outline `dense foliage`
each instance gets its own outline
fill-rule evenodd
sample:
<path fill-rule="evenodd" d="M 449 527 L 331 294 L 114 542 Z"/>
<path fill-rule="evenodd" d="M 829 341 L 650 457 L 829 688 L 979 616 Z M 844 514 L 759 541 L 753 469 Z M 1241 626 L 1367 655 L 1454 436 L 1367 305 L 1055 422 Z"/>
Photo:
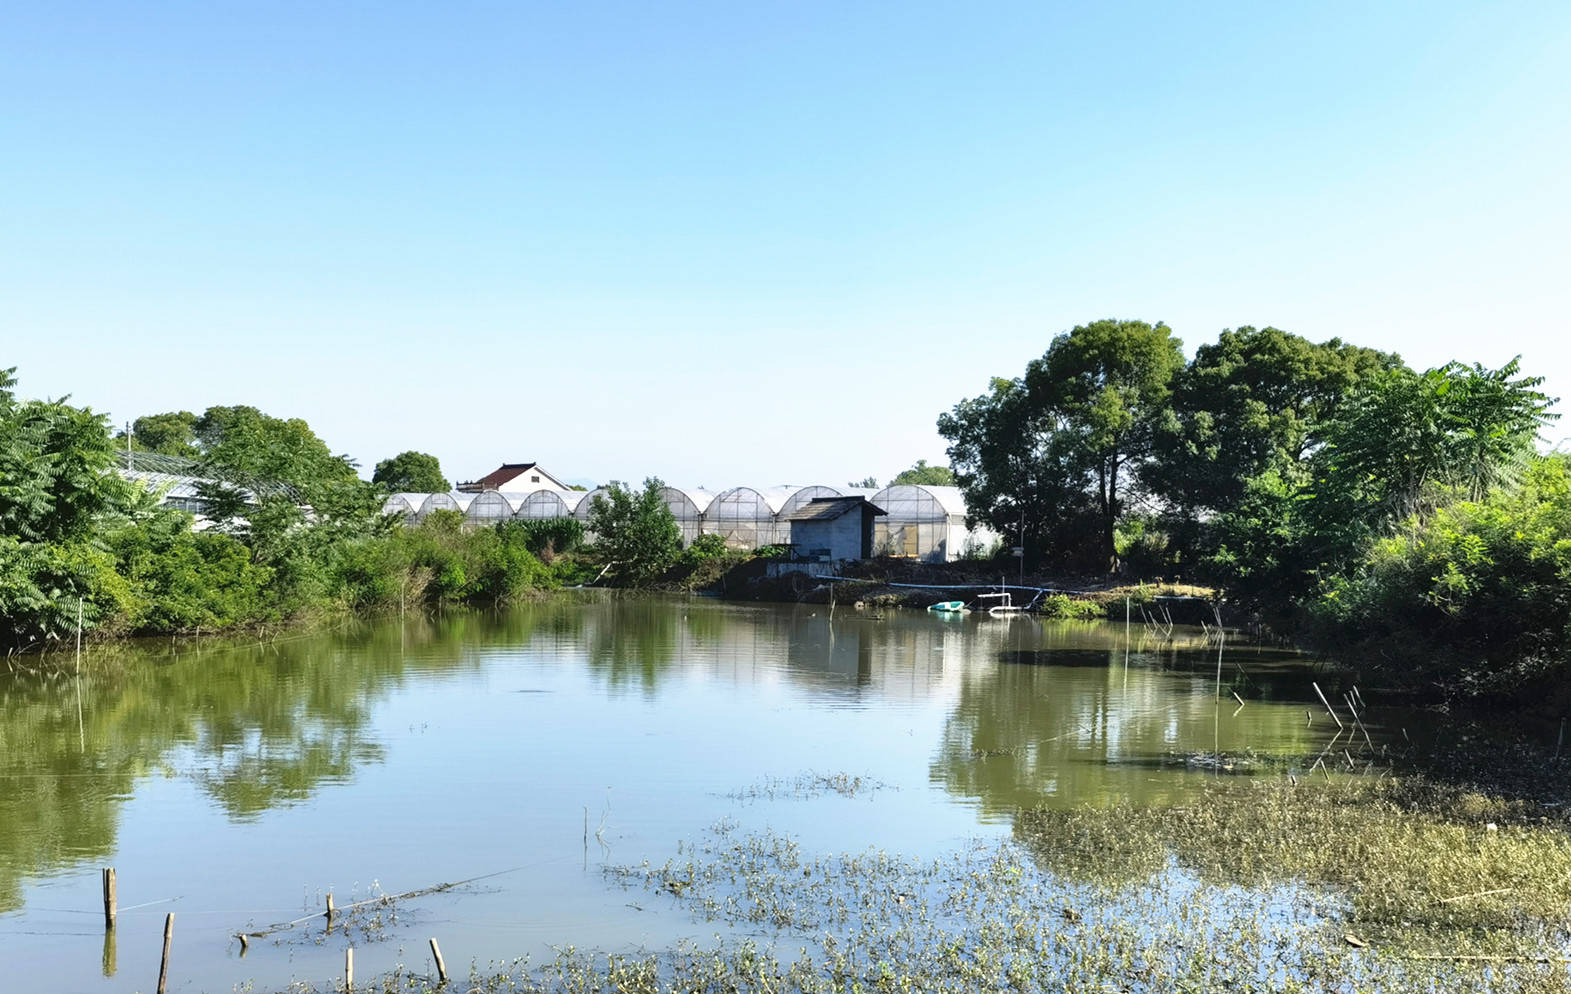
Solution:
<path fill-rule="evenodd" d="M 378 462 L 372 476 L 372 482 L 388 492 L 436 493 L 450 490 L 449 483 L 442 473 L 439 461 L 436 456 L 415 451 L 406 451 L 391 458 Z"/>
<path fill-rule="evenodd" d="M 597 544 L 610 572 L 624 582 L 634 584 L 647 583 L 673 565 L 682 549 L 681 533 L 674 516 L 660 492 L 663 482 L 656 478 L 647 478 L 641 490 L 635 492 L 616 480 L 609 484 L 605 495 L 595 495 L 590 513 L 589 530 L 597 537 Z"/>
<path fill-rule="evenodd" d="M 1326 581 L 1310 609 L 1317 638 L 1328 645 L 1372 655 L 1386 665 L 1445 692 L 1501 694 L 1564 680 L 1571 658 L 1571 475 L 1566 458 L 1555 455 L 1532 464 L 1521 486 L 1443 505 L 1426 515 L 1410 514 L 1391 535 L 1374 540 L 1357 566 Z"/>
<path fill-rule="evenodd" d="M 1102 321 L 1063 334 L 1016 379 L 994 378 L 987 393 L 961 402 L 938 420 L 973 516 L 1025 545 L 1034 564 L 1077 570 L 1097 566 L 1168 577 L 1183 576 L 1220 586 L 1230 601 L 1394 676 L 1451 692 L 1504 693 L 1559 670 L 1571 648 L 1561 607 L 1567 578 L 1560 570 L 1558 544 L 1571 538 L 1554 529 L 1565 513 L 1563 464 L 1539 458 L 1534 447 L 1552 402 L 1514 361 L 1497 370 L 1452 363 L 1420 373 L 1406 368 L 1398 357 L 1334 340 L 1317 344 L 1274 328 L 1229 330 L 1185 364 L 1163 325 Z"/>
<path fill-rule="evenodd" d="M 498 602 L 579 580 L 580 566 L 571 555 L 583 542 L 578 521 L 508 522 L 493 528 L 465 528 L 460 515 L 437 514 L 417 526 L 401 527 L 380 515 L 381 487 L 359 480 L 352 461 L 334 454 L 304 421 L 271 417 L 251 406 L 213 407 L 199 417 L 185 412 L 137 418 L 131 438 L 111 435 L 104 417 L 62 401 L 17 401 L 13 369 L 0 376 L 0 652 L 43 649 L 74 639 L 78 624 L 90 635 L 216 632 L 240 626 L 268 625 L 349 610 L 385 609 L 448 602 Z M 134 450 L 184 458 L 205 502 L 201 523 L 114 472 L 117 455 L 130 442 Z"/>

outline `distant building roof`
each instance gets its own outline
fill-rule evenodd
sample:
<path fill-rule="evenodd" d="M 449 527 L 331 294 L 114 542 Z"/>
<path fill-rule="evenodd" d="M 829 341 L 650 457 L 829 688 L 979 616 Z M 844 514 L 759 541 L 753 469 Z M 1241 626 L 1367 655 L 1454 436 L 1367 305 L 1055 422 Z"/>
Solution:
<path fill-rule="evenodd" d="M 494 490 L 524 493 L 530 492 L 529 488 L 511 487 L 507 485 L 517 482 L 519 477 L 531 471 L 544 478 L 540 483 L 548 483 L 549 487 L 538 486 L 532 489 L 567 489 L 559 480 L 544 470 L 535 461 L 526 463 L 504 464 L 497 469 L 477 480 L 459 483 L 455 489 L 465 492 L 475 493 Z"/>
<path fill-rule="evenodd" d="M 864 507 L 869 509 L 876 515 L 886 515 L 885 511 L 862 496 L 851 496 L 847 497 L 821 497 L 810 500 L 786 516 L 784 520 L 795 522 L 804 521 L 827 521 L 836 519 L 846 514 Z"/>

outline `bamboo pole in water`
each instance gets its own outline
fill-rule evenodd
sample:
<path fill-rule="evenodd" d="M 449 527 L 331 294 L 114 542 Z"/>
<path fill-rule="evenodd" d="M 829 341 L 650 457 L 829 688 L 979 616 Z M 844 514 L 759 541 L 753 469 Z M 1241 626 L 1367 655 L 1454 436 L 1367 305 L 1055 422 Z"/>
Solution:
<path fill-rule="evenodd" d="M 111 930 L 115 927 L 117 911 L 117 885 L 115 868 L 111 867 L 102 869 L 102 886 L 105 926 L 106 930 Z"/>
<path fill-rule="evenodd" d="M 156 990 L 158 994 L 166 994 L 167 976 L 171 949 L 174 913 L 167 913 L 164 929 L 163 942 L 160 972 Z"/>
<path fill-rule="evenodd" d="M 429 941 L 430 947 L 437 970 L 440 983 L 445 984 L 448 980 L 447 969 L 436 938 L 432 937 Z"/>

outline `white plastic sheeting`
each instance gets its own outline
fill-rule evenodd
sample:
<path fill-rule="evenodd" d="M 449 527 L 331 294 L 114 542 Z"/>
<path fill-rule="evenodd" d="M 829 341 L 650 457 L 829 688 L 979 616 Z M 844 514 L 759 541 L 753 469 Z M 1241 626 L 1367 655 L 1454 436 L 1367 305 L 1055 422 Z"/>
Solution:
<path fill-rule="evenodd" d="M 411 518 L 418 514 L 427 494 L 405 493 L 395 493 L 388 496 L 384 501 L 382 507 L 382 514 L 387 515 L 398 514 L 405 518 Z"/>
<path fill-rule="evenodd" d="M 525 519 L 544 519 L 575 516 L 574 513 L 588 493 L 580 491 L 539 490 L 528 494 L 515 512 L 515 517 Z"/>
<path fill-rule="evenodd" d="M 471 493 L 449 492 L 428 494 L 422 504 L 418 516 L 423 519 L 435 510 L 451 510 L 464 512 L 477 495 Z"/>
<path fill-rule="evenodd" d="M 992 533 L 984 529 L 973 531 L 966 527 L 966 508 L 962 491 L 955 487 L 916 485 L 891 485 L 875 493 L 869 500 L 886 512 L 886 516 L 878 518 L 874 526 L 874 553 L 938 562 L 956 559 L 993 541 Z"/>
<path fill-rule="evenodd" d="M 780 504 L 784 503 L 784 497 L 777 493 L 772 494 L 743 486 L 724 491 L 714 497 L 703 516 L 703 533 L 722 536 L 728 546 L 743 549 L 752 549 L 775 543 L 778 529 L 777 515 Z M 778 502 L 771 502 L 770 496 L 775 496 Z"/>
<path fill-rule="evenodd" d="M 862 495 L 887 513 L 875 520 L 874 553 L 934 561 L 952 560 L 992 544 L 999 537 L 986 528 L 967 529 L 963 493 L 956 487 L 897 485 L 874 491 L 865 488 L 809 485 L 764 488 L 735 487 L 716 494 L 694 488 L 662 487 L 660 493 L 680 529 L 684 546 L 703 534 L 721 535 L 729 545 L 742 548 L 791 543 L 789 515 L 814 498 Z M 594 499 L 608 495 L 608 487 L 590 491 L 539 490 L 527 493 L 484 493 L 393 494 L 384 502 L 383 513 L 402 514 L 418 521 L 436 509 L 460 510 L 472 524 L 492 524 L 503 520 L 575 517 L 587 526 Z"/>
<path fill-rule="evenodd" d="M 465 511 L 466 521 L 484 524 L 493 524 L 513 518 L 528 495 L 520 493 L 505 493 L 497 491 L 486 491 L 474 495 Z"/>

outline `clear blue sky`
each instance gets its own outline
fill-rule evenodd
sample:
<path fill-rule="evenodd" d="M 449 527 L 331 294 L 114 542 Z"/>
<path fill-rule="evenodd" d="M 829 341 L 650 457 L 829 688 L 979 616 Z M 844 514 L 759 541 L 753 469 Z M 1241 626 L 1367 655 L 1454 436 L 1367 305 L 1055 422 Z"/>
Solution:
<path fill-rule="evenodd" d="M 10 4 L 0 22 L 0 366 L 19 365 L 25 396 L 70 394 L 115 417 L 236 402 L 307 419 L 332 446 L 370 464 L 407 447 L 434 452 L 456 478 L 527 458 L 574 479 L 662 477 L 688 486 L 840 481 L 944 458 L 934 417 L 999 374 L 1014 375 L 1061 330 L 1106 316 L 1167 321 L 1191 349 L 1226 327 L 1256 323 L 1398 351 L 1420 368 L 1453 358 L 1496 365 L 1519 353 L 1556 395 L 1571 395 L 1571 4 L 1564 3 L 655 3 L 204 3 Z"/>

